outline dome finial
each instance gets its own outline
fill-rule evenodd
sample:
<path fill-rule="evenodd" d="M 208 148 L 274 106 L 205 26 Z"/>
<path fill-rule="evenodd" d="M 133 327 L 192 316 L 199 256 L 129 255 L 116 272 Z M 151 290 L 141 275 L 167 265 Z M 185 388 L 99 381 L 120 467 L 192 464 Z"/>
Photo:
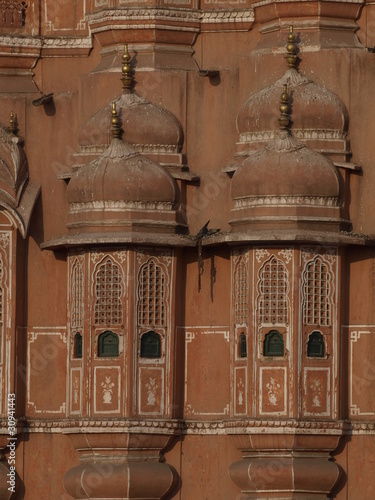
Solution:
<path fill-rule="evenodd" d="M 283 86 L 283 92 L 281 96 L 280 113 L 279 124 L 280 122 L 280 130 L 288 130 L 290 123 L 290 113 L 289 96 L 286 83 Z"/>
<path fill-rule="evenodd" d="M 132 70 L 130 62 L 131 57 L 128 51 L 128 46 L 126 43 L 124 46 L 124 52 L 122 58 L 123 63 L 122 68 L 122 76 L 121 80 L 122 80 L 123 93 L 130 93 L 134 85 L 134 79 Z"/>
<path fill-rule="evenodd" d="M 17 129 L 16 120 L 13 111 L 12 111 L 10 115 L 9 125 L 8 130 L 10 134 L 16 135 L 17 133 Z"/>
<path fill-rule="evenodd" d="M 293 26 L 291 25 L 290 24 L 289 29 L 287 48 L 287 55 L 285 56 L 287 60 L 288 66 L 290 68 L 297 68 L 298 60 L 298 56 L 296 55 L 298 51 L 298 48 L 296 42 L 296 37 L 293 30 Z"/>
<path fill-rule="evenodd" d="M 111 132 L 114 139 L 119 139 L 121 135 L 120 121 L 119 120 L 116 109 L 115 102 L 112 103 L 111 122 Z"/>

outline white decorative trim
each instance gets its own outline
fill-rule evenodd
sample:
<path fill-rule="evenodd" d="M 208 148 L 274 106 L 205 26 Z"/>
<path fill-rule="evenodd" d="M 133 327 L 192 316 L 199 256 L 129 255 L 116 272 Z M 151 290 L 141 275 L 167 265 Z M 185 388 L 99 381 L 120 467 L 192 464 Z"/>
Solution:
<path fill-rule="evenodd" d="M 328 367 L 305 367 L 304 370 L 303 383 L 304 387 L 304 391 L 303 412 L 304 416 L 318 417 L 329 416 L 330 414 L 330 398 L 331 392 L 330 387 L 331 383 L 330 368 Z M 325 394 L 326 398 L 326 407 L 324 411 L 310 412 L 306 411 L 306 398 L 308 393 L 315 390 L 307 387 L 307 375 L 310 370 L 310 372 L 325 371 L 327 378 L 326 384 L 327 382 L 327 393 Z M 322 390 L 316 385 L 316 393 Z M 318 409 L 319 403 L 317 399 L 316 406 Z"/>
<path fill-rule="evenodd" d="M 205 23 L 209 24 L 228 23 L 245 23 L 254 22 L 254 9 L 250 8 L 242 9 L 227 9 L 203 10 L 180 8 L 171 8 L 167 7 L 159 8 L 150 8 L 143 7 L 124 7 L 117 9 L 108 9 L 97 12 L 89 13 L 86 17 L 89 25 L 99 22 L 109 21 L 113 20 L 118 21 L 141 20 L 148 21 L 156 21 L 154 20 L 190 23 Z M 92 28 L 93 33 L 107 29 L 109 27 Z M 176 29 L 176 26 L 167 26 L 163 25 L 163 29 Z M 190 31 L 195 31 L 198 29 L 189 27 L 184 29 Z M 141 27 L 138 25 L 133 25 L 137 28 Z M 151 27 L 151 25 L 146 25 L 143 27 Z M 112 30 L 115 27 L 111 25 Z"/>
<path fill-rule="evenodd" d="M 198 332 L 202 335 L 223 335 L 224 339 L 229 343 L 230 337 L 230 333 L 229 328 L 224 327 L 224 328 L 208 326 L 206 327 L 188 327 L 182 328 L 185 332 L 185 368 L 184 383 L 185 387 L 184 394 L 184 402 L 185 410 L 186 414 L 207 416 L 218 415 L 229 415 L 230 410 L 229 403 L 224 407 L 222 411 L 216 412 L 204 412 L 196 411 L 188 402 L 188 395 L 187 391 L 188 387 L 188 351 L 187 347 L 192 341 L 196 339 L 196 335 Z"/>
<path fill-rule="evenodd" d="M 304 140 L 347 140 L 347 132 L 340 130 L 309 129 L 294 129 L 293 127 L 292 136 Z M 240 143 L 245 143 L 263 141 L 268 141 L 276 138 L 279 134 L 279 129 L 274 130 L 252 131 L 244 132 L 240 134 Z"/>
<path fill-rule="evenodd" d="M 246 366 L 237 366 L 234 370 L 234 415 L 238 416 L 243 415 L 247 415 L 248 409 L 248 401 L 247 392 L 248 394 L 247 385 L 247 370 Z M 239 375 L 240 371 L 244 371 L 244 376 Z M 242 406 L 243 407 L 243 411 L 238 411 L 238 408 Z"/>
<path fill-rule="evenodd" d="M 31 384 L 30 379 L 31 372 L 33 369 L 30 357 L 30 344 L 34 343 L 37 338 L 42 335 L 53 336 L 59 336 L 63 343 L 67 345 L 67 336 L 66 327 L 42 327 L 38 328 L 34 327 L 28 332 L 27 337 L 27 397 L 27 403 L 30 408 L 32 408 L 35 413 L 44 414 L 58 414 L 65 413 L 66 409 L 66 401 L 63 402 L 57 410 L 45 409 L 47 410 L 38 410 L 35 403 L 31 400 L 30 391 Z M 43 360 L 43 352 L 38 354 Z"/>
<path fill-rule="evenodd" d="M 82 411 L 82 395 L 83 397 L 82 390 L 82 368 L 76 367 L 72 368 L 71 367 L 70 376 L 70 414 L 74 415 L 76 414 L 80 414 Z M 79 388 L 79 410 L 72 410 L 73 404 L 77 404 L 74 400 L 76 392 Z M 78 372 L 79 383 L 79 387 L 73 387 L 73 372 Z"/>
<path fill-rule="evenodd" d="M 125 201 L 121 200 L 115 201 L 95 201 L 83 203 L 70 203 L 70 213 L 99 211 L 106 210 L 116 211 L 133 210 L 135 209 L 142 210 L 170 211 L 173 207 L 173 203 L 169 202 L 136 201 Z"/>
<path fill-rule="evenodd" d="M 147 366 L 139 366 L 138 383 L 138 413 L 141 415 L 163 415 L 164 411 L 165 387 L 165 380 L 164 367 Z M 142 410 L 142 389 L 147 390 L 150 400 L 146 405 L 153 406 L 151 398 L 156 396 L 159 388 L 156 384 L 155 379 L 150 374 L 149 380 L 147 385 L 142 388 L 142 372 L 148 372 L 148 371 L 161 371 L 160 378 L 161 387 L 160 396 L 160 411 L 148 411 Z"/>
<path fill-rule="evenodd" d="M 288 390 L 287 377 L 287 367 L 276 367 L 270 366 L 266 367 L 264 366 L 259 368 L 259 415 L 275 415 L 286 416 L 288 411 L 287 406 L 287 394 Z M 267 411 L 263 411 L 262 401 L 263 397 L 263 372 L 268 371 L 274 372 L 278 370 L 284 372 L 284 382 L 283 395 L 282 393 L 283 399 L 283 406 L 284 410 L 282 411 L 275 410 L 274 412 Z M 269 390 L 271 398 L 273 393 L 271 387 Z"/>
<path fill-rule="evenodd" d="M 363 383 L 367 387 L 367 391 L 373 385 L 375 378 L 375 368 L 373 365 L 372 368 L 373 372 L 370 379 L 364 379 L 357 380 L 360 378 L 355 374 L 353 374 L 353 366 L 354 344 L 360 340 L 362 335 L 375 335 L 375 331 L 365 330 L 358 329 L 350 331 L 349 341 L 350 339 L 349 378 L 349 398 L 350 416 L 375 416 L 375 411 L 362 411 L 354 401 L 353 392 L 353 388 L 356 383 Z"/>
<path fill-rule="evenodd" d="M 94 381 L 93 385 L 94 401 L 94 414 L 120 414 L 121 400 L 121 369 L 119 366 L 107 365 L 102 366 L 94 366 Z M 97 410 L 97 393 L 99 389 L 97 385 L 97 370 L 102 370 L 105 372 L 118 371 L 117 378 L 117 389 L 118 387 L 117 396 L 117 406 L 115 409 L 107 410 Z"/>
<path fill-rule="evenodd" d="M 55 27 L 51 20 L 48 19 L 48 9 L 47 4 L 48 4 L 47 0 L 44 0 L 45 23 L 45 26 L 46 30 L 62 32 L 60 31 L 69 31 L 71 30 L 70 26 L 69 28 L 55 28 Z M 85 21 L 86 13 L 86 0 L 81 0 L 78 5 L 82 2 L 83 2 L 82 6 L 83 10 L 83 18 L 78 21 L 76 28 L 76 30 L 80 30 L 85 29 L 86 25 L 86 19 Z M 59 3 L 61 2 L 56 2 Z"/>
<path fill-rule="evenodd" d="M 315 206 L 336 207 L 340 206 L 340 201 L 338 197 L 310 196 L 251 196 L 243 198 L 238 198 L 234 200 L 234 205 L 236 209 L 257 206 L 272 206 L 281 205 L 286 207 L 298 205 L 299 206 Z"/>
<path fill-rule="evenodd" d="M 44 48 L 55 48 L 59 49 L 63 48 L 72 49 L 78 48 L 91 49 L 93 45 L 91 36 L 83 37 L 64 36 L 54 37 L 32 37 L 24 36 L 26 37 L 14 36 L 0 36 L 0 46 L 18 47 L 22 48 L 25 47 L 41 49 Z"/>

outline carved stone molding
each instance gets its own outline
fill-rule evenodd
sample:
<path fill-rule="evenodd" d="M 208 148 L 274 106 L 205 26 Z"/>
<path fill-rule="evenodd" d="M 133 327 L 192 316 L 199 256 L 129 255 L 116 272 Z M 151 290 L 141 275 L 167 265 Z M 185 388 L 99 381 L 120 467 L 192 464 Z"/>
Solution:
<path fill-rule="evenodd" d="M 231 435 L 237 449 L 242 452 L 243 460 L 230 465 L 229 474 L 234 483 L 238 486 L 242 493 L 241 500 L 253 499 L 267 499 L 271 489 L 273 498 L 293 499 L 298 497 L 313 499 L 327 499 L 339 478 L 342 471 L 337 464 L 331 461 L 330 453 L 334 452 L 339 443 L 343 429 L 337 429 L 333 434 L 320 430 L 307 435 L 298 431 L 294 434 L 290 434 L 270 432 L 255 434 L 241 433 Z"/>
<path fill-rule="evenodd" d="M 139 432 L 126 432 L 114 433 L 111 428 L 104 429 L 73 430 L 66 432 L 75 448 L 80 454 L 80 465 L 72 468 L 64 476 L 64 488 L 74 499 L 89 498 L 134 499 L 143 499 L 158 500 L 162 498 L 175 487 L 178 477 L 176 471 L 166 463 L 162 463 L 162 452 L 169 444 L 173 438 L 173 435 L 161 433 L 157 430 L 151 433 Z M 94 476 L 101 480 L 93 481 Z M 147 476 L 147 481 L 143 480 Z"/>
<path fill-rule="evenodd" d="M 256 206 L 295 205 L 302 205 L 333 206 L 339 206 L 340 204 L 338 198 L 328 197 L 317 197 L 295 196 L 267 196 L 263 197 L 252 197 L 240 199 L 235 199 L 234 204 L 235 208 L 240 208 L 250 206 Z"/>

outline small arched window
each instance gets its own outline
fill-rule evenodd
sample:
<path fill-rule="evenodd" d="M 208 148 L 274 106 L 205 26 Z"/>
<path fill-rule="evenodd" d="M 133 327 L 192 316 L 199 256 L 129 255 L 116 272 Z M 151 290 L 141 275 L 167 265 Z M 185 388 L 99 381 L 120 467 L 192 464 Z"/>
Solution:
<path fill-rule="evenodd" d="M 161 358 L 161 340 L 160 335 L 153 331 L 149 331 L 144 333 L 141 338 L 141 342 L 140 357 L 145 358 Z"/>
<path fill-rule="evenodd" d="M 239 354 L 241 358 L 246 358 L 247 356 L 247 343 L 246 334 L 242 332 L 239 337 Z"/>
<path fill-rule="evenodd" d="M 323 358 L 325 355 L 324 343 L 324 339 L 322 333 L 318 331 L 313 331 L 310 335 L 308 340 L 307 349 L 307 356 L 310 357 L 319 358 Z"/>
<path fill-rule="evenodd" d="M 82 347 L 83 343 L 82 336 L 79 332 L 77 332 L 74 337 L 74 358 L 82 358 Z"/>
<path fill-rule="evenodd" d="M 284 340 L 282 336 L 279 331 L 275 330 L 271 330 L 265 337 L 264 342 L 264 356 L 284 356 Z"/>
<path fill-rule="evenodd" d="M 111 331 L 107 330 L 99 335 L 98 342 L 98 357 L 115 357 L 119 356 L 119 337 Z"/>

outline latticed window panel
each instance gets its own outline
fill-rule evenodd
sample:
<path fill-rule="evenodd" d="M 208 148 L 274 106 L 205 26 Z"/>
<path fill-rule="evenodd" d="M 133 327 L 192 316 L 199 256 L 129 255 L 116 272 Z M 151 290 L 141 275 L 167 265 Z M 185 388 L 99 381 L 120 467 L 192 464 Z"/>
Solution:
<path fill-rule="evenodd" d="M 108 258 L 104 263 L 100 265 L 95 278 L 95 293 L 96 297 L 94 319 L 95 324 L 120 325 L 123 323 L 123 311 L 121 298 L 122 296 L 122 278 L 120 269 L 118 265 Z"/>
<path fill-rule="evenodd" d="M 77 259 L 74 263 L 72 273 L 71 303 L 71 323 L 72 327 L 78 327 L 83 326 L 84 286 L 83 270 L 82 266 Z"/>
<path fill-rule="evenodd" d="M 265 263 L 260 273 L 258 287 L 260 293 L 259 302 L 259 319 L 262 324 L 288 324 L 288 293 L 289 289 L 288 278 L 288 272 L 283 262 L 274 257 Z"/>
<path fill-rule="evenodd" d="M 27 7 L 27 3 L 22 1 L 14 0 L 0 0 L 1 26 L 6 27 L 22 27 L 25 23 L 25 16 Z"/>
<path fill-rule="evenodd" d="M 165 282 L 165 275 L 163 270 L 152 258 L 148 263 L 143 265 L 140 271 L 139 279 L 138 300 L 138 324 L 141 326 L 153 327 L 157 326 L 162 327 L 166 325 Z"/>
<path fill-rule="evenodd" d="M 242 258 L 241 258 L 237 265 L 234 278 L 235 282 L 235 324 L 247 324 L 248 320 L 248 277 L 247 268 L 245 263 Z"/>
<path fill-rule="evenodd" d="M 304 324 L 312 325 L 331 326 L 331 321 L 332 306 L 331 299 L 331 276 L 327 265 L 319 258 L 307 264 L 304 274 L 303 290 L 304 302 L 303 314 L 304 318 Z"/>

